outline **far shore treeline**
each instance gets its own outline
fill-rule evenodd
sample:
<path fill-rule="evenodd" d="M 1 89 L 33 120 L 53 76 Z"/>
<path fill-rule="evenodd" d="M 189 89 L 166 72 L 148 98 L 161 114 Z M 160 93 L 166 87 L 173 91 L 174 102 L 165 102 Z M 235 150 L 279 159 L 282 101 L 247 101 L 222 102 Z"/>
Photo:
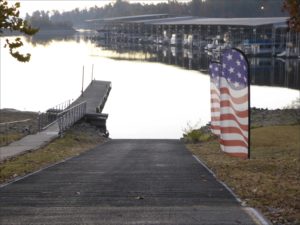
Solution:
<path fill-rule="evenodd" d="M 32 25 L 41 29 L 49 30 L 54 29 L 71 29 L 72 27 L 85 27 L 85 20 L 96 19 L 125 16 L 129 16 L 147 14 L 167 14 L 175 16 L 187 16 L 210 17 L 268 17 L 287 16 L 287 13 L 283 11 L 283 0 L 208 0 L 204 1 L 200 0 L 193 0 L 189 2 L 172 1 L 155 4 L 144 4 L 136 2 L 129 3 L 128 1 L 122 0 L 118 0 L 114 3 L 111 3 L 103 7 L 99 7 L 95 6 L 88 9 L 81 10 L 77 8 L 71 11 L 61 13 L 57 10 L 49 11 L 36 11 L 32 13 L 32 15 L 27 14 L 25 19 L 31 23 Z"/>

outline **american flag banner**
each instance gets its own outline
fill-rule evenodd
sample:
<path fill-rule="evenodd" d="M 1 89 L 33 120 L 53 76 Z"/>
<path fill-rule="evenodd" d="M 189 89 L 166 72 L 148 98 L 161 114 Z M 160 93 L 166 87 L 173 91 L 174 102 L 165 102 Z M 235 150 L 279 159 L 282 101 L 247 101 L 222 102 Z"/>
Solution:
<path fill-rule="evenodd" d="M 210 81 L 211 101 L 211 129 L 212 133 L 219 136 L 220 134 L 220 92 L 219 87 L 222 68 L 221 64 L 217 62 L 213 62 L 209 64 Z"/>
<path fill-rule="evenodd" d="M 236 49 L 228 49 L 223 51 L 221 58 L 221 63 L 222 69 L 219 86 L 220 98 L 220 145 L 222 150 L 230 155 L 242 158 L 247 158 L 250 156 L 249 147 L 249 108 L 250 102 L 249 98 L 250 94 L 249 85 L 249 65 L 247 60 L 243 53 Z"/>

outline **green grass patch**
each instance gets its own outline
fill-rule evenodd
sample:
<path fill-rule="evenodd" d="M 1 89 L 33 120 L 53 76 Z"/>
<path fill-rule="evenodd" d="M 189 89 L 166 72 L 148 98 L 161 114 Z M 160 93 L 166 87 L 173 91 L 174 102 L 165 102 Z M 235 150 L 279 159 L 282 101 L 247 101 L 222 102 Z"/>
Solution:
<path fill-rule="evenodd" d="M 198 125 L 192 126 L 188 123 L 187 126 L 188 127 L 184 129 L 183 138 L 182 136 L 183 141 L 187 143 L 191 143 L 206 142 L 212 140 L 216 138 L 216 136 L 211 133 L 208 127 L 209 126 L 205 126 L 200 128 L 196 128 L 197 126 Z"/>
<path fill-rule="evenodd" d="M 90 149 L 94 147 L 98 144 L 103 143 L 106 139 L 100 136 L 94 128 L 86 126 L 84 129 L 73 128 L 64 135 L 64 137 L 57 139 L 43 148 L 30 152 L 24 154 L 3 162 L 0 165 L 0 183 L 6 182 L 16 177 L 24 175 L 35 171 L 52 164 L 63 160 L 70 157 L 75 156 Z"/>
<path fill-rule="evenodd" d="M 300 172 L 300 125 L 289 126 L 274 126 L 251 129 L 251 160 L 243 160 L 231 157 L 221 152 L 219 148 L 218 140 L 213 140 L 206 142 L 195 144 L 188 144 L 187 147 L 202 160 L 215 172 L 218 178 L 230 186 L 238 196 L 246 202 L 250 206 L 258 208 L 275 224 L 300 224 L 300 180 L 299 176 Z"/>

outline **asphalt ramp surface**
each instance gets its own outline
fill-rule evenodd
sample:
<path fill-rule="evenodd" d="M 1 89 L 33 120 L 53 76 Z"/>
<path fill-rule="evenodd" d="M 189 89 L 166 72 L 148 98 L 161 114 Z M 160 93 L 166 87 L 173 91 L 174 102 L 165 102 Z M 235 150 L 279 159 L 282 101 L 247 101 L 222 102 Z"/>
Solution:
<path fill-rule="evenodd" d="M 112 140 L 93 149 L 81 155 L 31 175 L 23 179 L 0 188 L 0 225 L 11 225 L 26 224 L 31 225 L 43 224 L 68 225 L 100 225 L 125 224 L 148 225 L 152 224 L 167 225 L 225 224 L 232 225 L 236 224 L 249 225 L 255 224 L 250 217 L 235 199 L 191 154 L 179 140 Z"/>

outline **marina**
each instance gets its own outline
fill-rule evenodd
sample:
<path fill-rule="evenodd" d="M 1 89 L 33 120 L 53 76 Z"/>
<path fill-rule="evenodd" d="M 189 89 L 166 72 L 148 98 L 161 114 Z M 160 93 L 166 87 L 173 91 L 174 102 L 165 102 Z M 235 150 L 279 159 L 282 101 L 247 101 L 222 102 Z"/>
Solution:
<path fill-rule="evenodd" d="M 292 57 L 299 57 L 300 49 L 300 34 L 287 29 L 287 17 L 255 18 L 203 18 L 187 16 L 183 17 L 173 17 L 163 14 L 154 14 L 152 15 L 145 15 L 113 18 L 107 19 L 96 19 L 86 21 L 90 28 L 99 31 L 97 38 L 107 44 L 116 43 L 149 44 L 178 46 L 195 49 L 213 51 L 218 51 L 229 46 L 238 48 L 244 51 L 247 55 L 254 56 L 269 56 Z"/>

